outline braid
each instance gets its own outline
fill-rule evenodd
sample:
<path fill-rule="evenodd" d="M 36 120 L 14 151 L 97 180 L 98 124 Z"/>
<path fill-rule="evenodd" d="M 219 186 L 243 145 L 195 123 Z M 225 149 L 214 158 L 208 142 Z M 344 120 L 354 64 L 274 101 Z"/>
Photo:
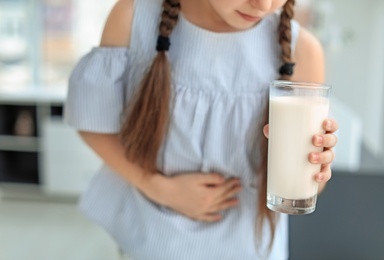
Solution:
<path fill-rule="evenodd" d="M 294 63 L 292 62 L 291 49 L 291 39 L 292 41 L 291 32 L 291 19 L 293 19 L 294 13 L 294 8 L 295 0 L 288 0 L 284 6 L 280 18 L 280 22 L 278 30 L 279 36 L 279 44 L 281 45 L 282 53 L 282 60 L 283 64 L 279 72 L 281 75 L 281 79 L 288 80 L 292 76 Z"/>
<path fill-rule="evenodd" d="M 277 220 L 277 214 L 266 207 L 267 183 L 267 172 L 268 150 L 268 138 L 262 138 L 260 146 L 261 156 L 261 162 L 258 168 L 258 172 L 260 179 L 260 187 L 258 195 L 258 214 L 257 219 L 258 235 L 261 236 L 261 232 L 264 220 L 267 219 L 269 223 L 271 232 L 270 249 L 273 242 Z M 294 15 L 294 8 L 295 0 L 288 0 L 284 6 L 280 18 L 280 23 L 278 28 L 279 38 L 279 44 L 281 45 L 282 53 L 282 65 L 279 71 L 281 80 L 289 80 L 293 74 L 293 68 L 295 64 L 293 63 L 291 55 L 291 20 Z M 268 124 L 269 104 L 267 103 L 264 110 L 262 121 L 262 126 Z"/>
<path fill-rule="evenodd" d="M 169 110 L 171 90 L 171 68 L 166 53 L 170 47 L 169 37 L 177 22 L 180 9 L 179 0 L 165 0 L 163 4 L 163 9 L 159 31 L 159 36 L 156 48 L 158 52 L 149 70 L 143 79 L 135 100 L 129 108 L 126 119 L 121 130 L 121 140 L 126 152 L 126 157 L 130 160 L 138 164 L 146 170 L 151 171 L 156 171 L 156 164 L 158 152 L 163 141 L 169 122 Z"/>
<path fill-rule="evenodd" d="M 163 11 L 161 19 L 160 28 L 159 26 L 160 35 L 164 37 L 169 37 L 175 26 L 177 22 L 179 13 L 180 11 L 180 7 L 179 0 L 165 0 L 163 4 Z"/>

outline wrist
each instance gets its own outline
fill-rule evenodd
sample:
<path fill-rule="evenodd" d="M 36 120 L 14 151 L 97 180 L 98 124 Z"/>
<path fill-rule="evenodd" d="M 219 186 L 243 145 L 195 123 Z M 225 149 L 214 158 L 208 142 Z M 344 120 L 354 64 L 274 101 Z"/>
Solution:
<path fill-rule="evenodd" d="M 137 186 L 138 189 L 147 197 L 151 200 L 161 205 L 167 205 L 166 201 L 167 201 L 166 191 L 168 190 L 167 186 L 169 185 L 169 178 L 160 173 L 156 172 L 158 173 L 146 173 L 141 180 L 141 181 Z"/>

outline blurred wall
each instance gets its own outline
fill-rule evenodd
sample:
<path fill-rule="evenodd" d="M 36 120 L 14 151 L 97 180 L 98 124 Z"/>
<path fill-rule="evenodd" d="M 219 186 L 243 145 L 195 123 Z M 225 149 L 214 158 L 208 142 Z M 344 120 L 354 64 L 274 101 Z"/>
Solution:
<path fill-rule="evenodd" d="M 383 156 L 384 148 L 384 64 L 384 32 L 383 28 L 384 24 L 384 2 L 380 0 L 357 1 L 344 0 L 332 1 L 333 9 L 329 17 L 329 30 L 334 33 L 329 35 L 331 42 L 327 50 L 327 82 L 334 86 L 332 94 L 347 104 L 356 114 L 360 116 L 363 122 L 363 141 L 367 149 L 375 156 Z"/>

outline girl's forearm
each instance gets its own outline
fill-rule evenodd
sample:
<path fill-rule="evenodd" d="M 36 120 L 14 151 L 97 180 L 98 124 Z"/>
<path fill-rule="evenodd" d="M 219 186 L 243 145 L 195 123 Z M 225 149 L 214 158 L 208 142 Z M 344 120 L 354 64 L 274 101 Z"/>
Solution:
<path fill-rule="evenodd" d="M 163 175 L 156 173 L 146 171 L 138 165 L 126 159 L 124 149 L 120 142 L 117 134 L 103 134 L 87 132 L 80 132 L 80 135 L 85 142 L 107 165 L 128 182 L 144 193 L 146 195 L 157 202 L 161 203 L 162 201 L 161 191 L 165 189 L 161 188 L 167 183 L 166 179 Z"/>

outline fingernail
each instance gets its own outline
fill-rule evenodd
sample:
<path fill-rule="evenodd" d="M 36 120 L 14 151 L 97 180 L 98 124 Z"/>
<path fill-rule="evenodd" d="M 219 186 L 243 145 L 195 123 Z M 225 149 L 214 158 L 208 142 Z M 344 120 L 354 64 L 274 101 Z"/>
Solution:
<path fill-rule="evenodd" d="M 316 136 L 315 139 L 315 145 L 317 145 L 321 146 L 323 143 L 323 137 L 321 136 Z"/>
<path fill-rule="evenodd" d="M 312 153 L 311 156 L 311 160 L 313 163 L 317 163 L 319 160 L 319 155 L 315 153 Z"/>
<path fill-rule="evenodd" d="M 331 120 L 327 120 L 326 126 L 328 130 L 331 130 L 332 126 L 332 124 L 333 124 Z"/>
<path fill-rule="evenodd" d="M 322 182 L 324 180 L 324 176 L 322 174 L 318 174 L 317 177 L 317 181 Z"/>

